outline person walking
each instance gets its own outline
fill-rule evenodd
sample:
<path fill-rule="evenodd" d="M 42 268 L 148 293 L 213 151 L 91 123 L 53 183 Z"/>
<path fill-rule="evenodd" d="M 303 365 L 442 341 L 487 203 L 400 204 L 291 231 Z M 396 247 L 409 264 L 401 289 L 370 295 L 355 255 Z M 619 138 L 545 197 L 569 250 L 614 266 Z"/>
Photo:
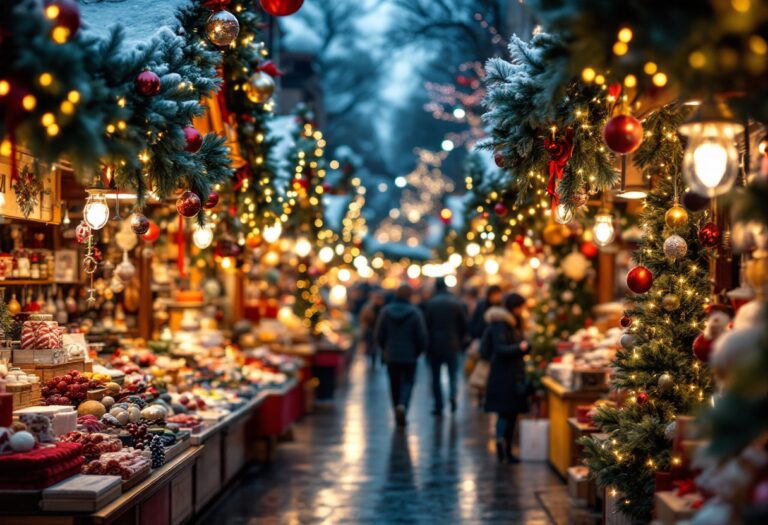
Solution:
<path fill-rule="evenodd" d="M 360 311 L 359 320 L 362 331 L 362 336 L 366 354 L 370 360 L 371 367 L 374 368 L 379 357 L 379 349 L 374 336 L 374 332 L 377 320 L 385 303 L 385 296 L 381 290 L 373 290 L 368 300 Z"/>
<path fill-rule="evenodd" d="M 398 289 L 394 301 L 383 309 L 378 319 L 375 331 L 375 339 L 381 348 L 388 371 L 392 403 L 395 413 L 396 424 L 400 427 L 405 426 L 407 412 L 415 378 L 417 359 L 426 349 L 428 341 L 426 326 L 423 315 L 419 309 L 410 302 L 413 292 L 410 286 L 403 284 Z"/>
<path fill-rule="evenodd" d="M 505 298 L 503 307 L 493 306 L 487 310 L 485 318 L 488 325 L 481 340 L 480 355 L 490 363 L 490 367 L 485 400 L 485 411 L 497 414 L 496 433 L 496 448 L 498 460 L 516 464 L 519 460 L 512 453 L 512 441 L 518 415 L 528 411 L 528 391 L 523 358 L 528 349 L 528 343 L 524 338 L 524 323 L 523 310 L 525 306 L 525 300 L 520 294 L 512 293 Z"/>
<path fill-rule="evenodd" d="M 441 381 L 441 373 L 444 364 L 447 368 L 449 379 L 449 399 L 452 413 L 457 410 L 457 373 L 459 358 L 467 332 L 467 325 L 466 312 L 461 301 L 449 291 L 444 279 L 438 278 L 435 283 L 435 293 L 426 304 L 425 313 L 429 342 L 427 352 L 427 357 L 431 368 L 434 403 L 433 415 L 443 415 L 443 393 Z"/>
<path fill-rule="evenodd" d="M 487 288 L 485 298 L 479 301 L 474 309 L 469 327 L 470 335 L 473 339 L 481 339 L 487 326 L 485 319 L 485 312 L 491 307 L 501 305 L 503 297 L 501 288 L 497 285 L 492 285 Z"/>

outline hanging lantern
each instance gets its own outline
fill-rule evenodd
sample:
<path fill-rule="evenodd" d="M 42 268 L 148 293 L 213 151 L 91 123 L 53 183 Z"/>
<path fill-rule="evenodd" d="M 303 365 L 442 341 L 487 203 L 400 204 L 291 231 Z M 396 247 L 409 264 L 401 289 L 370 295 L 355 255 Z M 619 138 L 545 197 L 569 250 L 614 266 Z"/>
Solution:
<path fill-rule="evenodd" d="M 84 219 L 88 226 L 93 230 L 100 230 L 106 225 L 109 219 L 109 209 L 105 195 L 105 191 L 98 189 L 90 189 L 86 190 L 88 195 L 83 212 Z"/>
<path fill-rule="evenodd" d="M 739 173 L 739 155 L 735 142 L 736 136 L 744 131 L 744 126 L 735 120 L 725 103 L 709 99 L 701 104 L 696 112 L 678 128 L 679 133 L 688 138 L 683 163 L 683 172 L 686 183 L 693 192 L 711 197 L 724 194 L 732 187 Z"/>
<path fill-rule="evenodd" d="M 268 101 L 274 92 L 275 88 L 275 83 L 273 78 L 268 74 L 262 71 L 256 71 L 248 80 L 244 86 L 244 90 L 248 99 L 254 103 L 263 103 Z"/>
<path fill-rule="evenodd" d="M 280 237 L 282 233 L 282 225 L 280 221 L 276 221 L 273 225 L 265 227 L 262 234 L 263 239 L 266 243 L 271 244 L 275 243 Z"/>
<path fill-rule="evenodd" d="M 608 210 L 601 210 L 595 217 L 595 222 L 592 230 L 595 244 L 601 247 L 607 246 L 613 242 L 615 238 L 614 217 Z"/>
<path fill-rule="evenodd" d="M 201 225 L 195 225 L 194 230 L 192 236 L 192 240 L 195 246 L 200 249 L 205 249 L 209 247 L 212 243 L 213 239 L 213 228 L 209 225 L 199 226 Z"/>
<path fill-rule="evenodd" d="M 229 46 L 237 37 L 239 33 L 239 23 L 236 17 L 231 13 L 225 10 L 220 10 L 213 13 L 208 19 L 206 23 L 206 34 L 210 42 L 219 47 Z"/>
<path fill-rule="evenodd" d="M 573 209 L 561 203 L 554 207 L 554 219 L 557 223 L 562 224 L 567 224 L 572 221 L 574 216 Z"/>
<path fill-rule="evenodd" d="M 312 246 L 308 239 L 302 237 L 297 240 L 295 246 L 295 254 L 302 258 L 306 257 L 310 254 Z"/>

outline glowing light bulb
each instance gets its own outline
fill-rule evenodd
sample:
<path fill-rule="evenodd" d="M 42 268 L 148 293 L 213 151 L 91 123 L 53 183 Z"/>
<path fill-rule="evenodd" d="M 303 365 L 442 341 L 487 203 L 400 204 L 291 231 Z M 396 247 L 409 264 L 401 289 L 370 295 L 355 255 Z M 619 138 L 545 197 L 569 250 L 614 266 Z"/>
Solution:
<path fill-rule="evenodd" d="M 466 115 L 466 111 L 462 108 L 458 107 L 460 108 L 455 108 L 453 111 L 453 116 L 457 119 L 463 119 Z"/>
<path fill-rule="evenodd" d="M 476 243 L 469 243 L 466 247 L 466 252 L 467 256 L 471 257 L 475 257 L 479 255 L 481 250 L 481 247 Z"/>
<path fill-rule="evenodd" d="M 615 238 L 615 229 L 613 223 L 613 216 L 609 213 L 603 212 L 595 215 L 595 223 L 592 230 L 594 238 L 594 242 L 599 246 L 604 247 L 612 243 Z"/>
<path fill-rule="evenodd" d="M 484 269 L 486 273 L 490 275 L 494 275 L 498 274 L 500 266 L 498 262 L 494 259 L 487 259 L 484 264 Z"/>
<path fill-rule="evenodd" d="M 399 188 L 403 188 L 407 185 L 407 181 L 405 177 L 401 176 L 397 176 L 395 180 L 395 185 Z"/>
<path fill-rule="evenodd" d="M 213 227 L 209 225 L 202 226 L 196 225 L 192 235 L 192 238 L 194 245 L 200 249 L 205 249 L 209 247 L 212 243 L 213 239 Z"/>
<path fill-rule="evenodd" d="M 455 275 L 446 275 L 444 279 L 446 285 L 451 288 L 455 287 L 458 283 L 457 278 Z"/>
<path fill-rule="evenodd" d="M 278 241 L 282 233 L 282 224 L 280 221 L 276 221 L 273 225 L 265 227 L 263 230 L 262 235 L 263 240 L 269 244 L 272 244 Z"/>
<path fill-rule="evenodd" d="M 407 276 L 411 279 L 417 279 L 421 274 L 421 270 L 420 266 L 416 264 L 413 264 L 408 267 L 407 272 Z"/>
<path fill-rule="evenodd" d="M 554 218 L 555 222 L 562 224 L 567 224 L 571 222 L 574 216 L 573 209 L 563 204 L 559 204 L 555 207 L 554 214 Z"/>
<path fill-rule="evenodd" d="M 333 307 L 341 307 L 345 305 L 347 298 L 347 291 L 345 285 L 337 284 L 332 287 L 330 291 L 329 297 L 329 301 Z"/>
<path fill-rule="evenodd" d="M 461 266 L 463 261 L 463 257 L 459 254 L 458 253 L 454 253 L 450 255 L 448 260 L 449 264 L 455 268 L 457 268 Z"/>
<path fill-rule="evenodd" d="M 348 282 L 351 278 L 351 273 L 349 269 L 345 268 L 341 268 L 338 272 L 337 276 L 340 282 Z"/>
<path fill-rule="evenodd" d="M 535 270 L 539 268 L 541 265 L 541 260 L 537 257 L 532 257 L 529 261 L 530 266 Z"/>
<path fill-rule="evenodd" d="M 109 208 L 106 199 L 104 190 L 93 189 L 85 191 L 89 194 L 83 212 L 85 221 L 92 230 L 98 230 L 104 227 L 107 223 L 109 219 Z"/>
<path fill-rule="evenodd" d="M 302 237 L 297 240 L 295 246 L 295 253 L 300 257 L 307 257 L 311 251 L 312 246 L 308 239 Z"/>
<path fill-rule="evenodd" d="M 318 255 L 320 259 L 323 263 L 328 263 L 332 260 L 334 256 L 334 250 L 330 247 L 327 246 L 320 249 Z"/>
<path fill-rule="evenodd" d="M 454 142 L 449 139 L 442 140 L 441 147 L 444 151 L 449 152 L 453 150 L 455 146 Z"/>

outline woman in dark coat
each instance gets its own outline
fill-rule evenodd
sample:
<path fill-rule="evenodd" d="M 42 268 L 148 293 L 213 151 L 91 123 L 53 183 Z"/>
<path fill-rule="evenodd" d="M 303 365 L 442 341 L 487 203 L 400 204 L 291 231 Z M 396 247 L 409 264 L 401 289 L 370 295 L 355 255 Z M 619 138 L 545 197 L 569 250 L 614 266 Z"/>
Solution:
<path fill-rule="evenodd" d="M 519 461 L 512 453 L 512 440 L 518 415 L 528 411 L 528 392 L 523 358 L 528 349 L 528 343 L 524 340 L 522 311 L 526 300 L 518 294 L 512 293 L 505 298 L 503 307 L 497 306 L 489 308 L 486 313 L 485 319 L 488 324 L 481 341 L 480 356 L 491 363 L 486 393 L 485 410 L 497 414 L 496 435 L 497 455 L 499 460 L 514 463 Z"/>

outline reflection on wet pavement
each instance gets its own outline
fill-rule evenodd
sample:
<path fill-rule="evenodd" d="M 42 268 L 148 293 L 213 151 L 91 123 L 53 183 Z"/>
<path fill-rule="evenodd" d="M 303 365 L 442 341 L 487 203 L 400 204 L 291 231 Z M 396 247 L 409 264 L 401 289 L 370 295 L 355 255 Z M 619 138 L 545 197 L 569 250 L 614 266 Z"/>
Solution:
<path fill-rule="evenodd" d="M 199 522 L 212 525 L 329 524 L 436 524 L 467 523 L 521 524 L 584 523 L 572 514 L 563 485 L 545 463 L 523 463 L 513 466 L 497 464 L 493 453 L 490 417 L 479 410 L 463 391 L 458 398 L 464 401 L 455 415 L 436 418 L 430 414 L 432 403 L 427 366 L 420 362 L 407 429 L 396 430 L 390 411 L 385 369 L 371 370 L 363 358 L 358 358 L 350 369 L 347 384 L 337 394 L 335 402 L 319 405 L 315 412 L 295 426 L 293 442 L 279 444 L 272 466 L 252 467 Z M 564 502 L 547 509 L 543 507 L 539 495 L 544 493 L 552 500 Z"/>

